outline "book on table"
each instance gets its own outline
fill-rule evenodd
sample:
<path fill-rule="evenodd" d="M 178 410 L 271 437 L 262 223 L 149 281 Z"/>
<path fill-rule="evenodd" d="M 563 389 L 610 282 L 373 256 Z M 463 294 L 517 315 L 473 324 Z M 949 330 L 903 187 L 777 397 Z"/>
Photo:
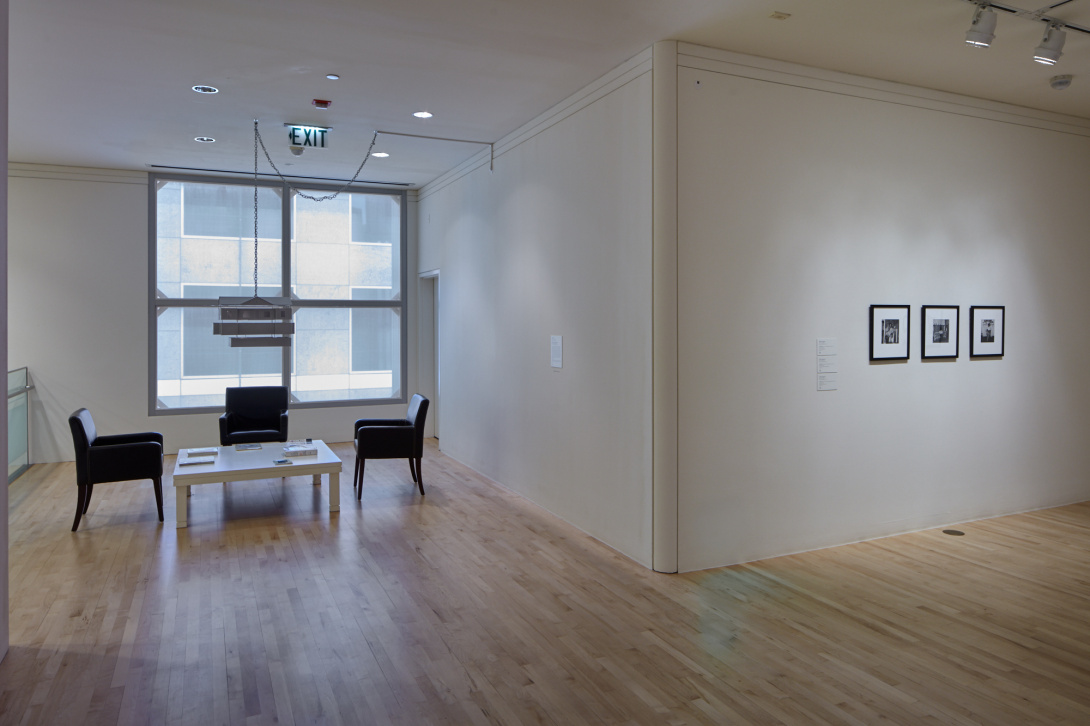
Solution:
<path fill-rule="evenodd" d="M 200 456 L 196 457 L 189 457 L 178 460 L 178 464 L 182 466 L 214 463 L 217 459 L 213 456 Z"/>
<path fill-rule="evenodd" d="M 317 448 L 315 444 L 304 441 L 290 441 L 284 446 L 283 450 L 285 457 L 317 456 Z"/>
<path fill-rule="evenodd" d="M 262 449 L 262 445 L 259 443 L 239 443 L 234 445 L 237 451 L 258 450 Z"/>
<path fill-rule="evenodd" d="M 186 450 L 189 457 L 213 456 L 213 457 L 217 455 L 219 451 L 218 447 L 203 447 L 201 448 L 191 448 Z"/>

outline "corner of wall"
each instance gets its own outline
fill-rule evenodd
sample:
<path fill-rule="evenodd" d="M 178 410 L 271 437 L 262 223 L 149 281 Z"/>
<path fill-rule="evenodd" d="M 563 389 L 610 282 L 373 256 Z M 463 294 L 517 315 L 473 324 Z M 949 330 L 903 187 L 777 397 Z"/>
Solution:
<path fill-rule="evenodd" d="M 653 398 L 653 570 L 670 573 L 678 571 L 678 320 L 677 276 L 678 272 L 677 185 L 677 41 L 660 41 L 653 46 L 652 90 L 653 224 L 652 296 Z"/>

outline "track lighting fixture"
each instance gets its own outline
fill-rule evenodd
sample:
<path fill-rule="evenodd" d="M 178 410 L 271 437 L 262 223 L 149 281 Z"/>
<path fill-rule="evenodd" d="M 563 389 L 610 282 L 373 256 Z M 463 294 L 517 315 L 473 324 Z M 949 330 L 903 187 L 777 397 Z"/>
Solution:
<path fill-rule="evenodd" d="M 975 9 L 970 27 L 965 36 L 965 43 L 971 47 L 988 48 L 994 40 L 998 14 L 1005 14 L 1041 24 L 1045 26 L 1044 38 L 1034 52 L 1034 60 L 1045 65 L 1055 65 L 1061 57 L 1068 30 L 1090 35 L 1090 26 L 1077 24 L 1046 13 L 1076 1 L 1074 0 L 1052 0 L 1052 4 L 1037 10 L 1028 10 L 1000 0 L 960 0 L 963 2 L 974 5 Z"/>
<path fill-rule="evenodd" d="M 997 22 L 997 17 L 994 11 L 986 5 L 979 5 L 974 14 L 970 28 L 967 32 L 965 42 L 972 47 L 988 48 L 995 36 L 995 30 Z"/>
<path fill-rule="evenodd" d="M 1056 25 L 1048 25 L 1041 43 L 1035 50 L 1034 61 L 1047 65 L 1055 65 L 1061 56 L 1066 38 L 1066 32 Z"/>

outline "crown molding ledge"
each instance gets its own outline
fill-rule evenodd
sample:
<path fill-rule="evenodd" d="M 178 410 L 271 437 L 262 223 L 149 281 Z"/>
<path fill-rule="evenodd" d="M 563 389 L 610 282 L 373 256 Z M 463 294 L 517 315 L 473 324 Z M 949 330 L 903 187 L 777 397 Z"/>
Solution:
<path fill-rule="evenodd" d="M 8 162 L 8 177 L 13 178 L 28 178 L 73 181 L 87 181 L 129 184 L 146 186 L 148 178 L 147 172 L 97 168 L 39 164 L 16 162 Z"/>
<path fill-rule="evenodd" d="M 1090 138 L 1090 119 L 1070 116 L 914 86 L 753 56 L 686 43 L 678 43 L 678 66 L 704 70 L 816 90 L 1019 125 Z"/>

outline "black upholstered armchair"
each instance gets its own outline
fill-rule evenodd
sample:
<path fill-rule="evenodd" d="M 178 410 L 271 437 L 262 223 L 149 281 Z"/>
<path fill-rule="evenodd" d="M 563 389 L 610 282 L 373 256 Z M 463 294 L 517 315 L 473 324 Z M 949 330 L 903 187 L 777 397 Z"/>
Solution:
<path fill-rule="evenodd" d="M 282 386 L 258 386 L 254 387 L 226 387 L 226 412 L 219 418 L 220 444 L 226 446 L 240 443 L 283 442 L 288 441 L 288 390 Z"/>
<path fill-rule="evenodd" d="M 162 475 L 163 469 L 163 437 L 161 433 L 153 432 L 106 436 L 98 436 L 90 411 L 82 407 L 70 416 L 69 421 L 74 443 L 78 493 L 77 507 L 72 531 L 76 531 L 82 516 L 87 510 L 95 484 L 122 481 L 149 479 L 153 481 L 159 520 L 163 521 Z"/>
<path fill-rule="evenodd" d="M 360 419 L 355 422 L 354 444 L 356 456 L 354 482 L 357 498 L 361 498 L 366 459 L 391 458 L 408 458 L 414 483 L 418 484 L 420 495 L 424 494 L 421 470 L 424 425 L 430 400 L 416 393 L 410 401 L 406 419 Z"/>

